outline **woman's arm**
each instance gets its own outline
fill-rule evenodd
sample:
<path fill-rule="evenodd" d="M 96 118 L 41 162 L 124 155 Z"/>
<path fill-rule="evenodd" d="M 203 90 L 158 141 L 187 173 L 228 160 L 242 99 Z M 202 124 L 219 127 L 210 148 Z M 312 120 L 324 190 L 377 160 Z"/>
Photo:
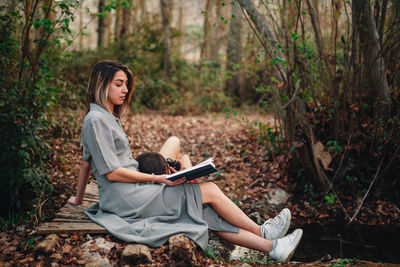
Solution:
<path fill-rule="evenodd" d="M 85 192 L 89 177 L 90 170 L 90 166 L 89 162 L 85 161 L 82 161 L 78 176 L 77 191 L 76 196 L 71 197 L 68 201 L 68 203 L 70 203 L 74 205 L 78 205 L 82 204 Z"/>
<path fill-rule="evenodd" d="M 166 179 L 166 175 L 157 175 L 149 174 L 133 171 L 129 169 L 121 167 L 117 169 L 110 172 L 106 174 L 106 178 L 110 181 L 115 182 L 140 182 L 159 183 L 163 183 L 168 185 L 169 186 L 174 186 L 182 183 L 187 179 L 183 178 L 172 181 Z"/>

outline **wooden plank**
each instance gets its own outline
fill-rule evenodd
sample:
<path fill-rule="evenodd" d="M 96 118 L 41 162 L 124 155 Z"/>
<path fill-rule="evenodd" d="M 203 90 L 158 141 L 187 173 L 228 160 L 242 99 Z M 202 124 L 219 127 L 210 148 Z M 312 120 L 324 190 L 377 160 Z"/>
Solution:
<path fill-rule="evenodd" d="M 93 182 L 89 184 L 88 184 L 85 191 L 85 198 L 87 197 L 91 197 L 91 196 L 96 198 L 97 200 L 98 198 L 98 187 L 97 183 Z"/>
<path fill-rule="evenodd" d="M 89 218 L 83 213 L 73 213 L 65 212 L 63 213 L 59 213 L 56 218 L 68 219 L 81 220 L 86 220 Z"/>
<path fill-rule="evenodd" d="M 92 234 L 97 233 L 107 233 L 107 231 L 102 227 L 94 223 L 90 222 L 91 223 L 81 222 L 78 223 L 74 222 L 56 222 L 52 221 L 54 222 L 47 222 L 43 224 L 38 228 L 37 227 L 37 232 L 38 234 L 42 234 L 65 233 L 73 233 L 77 232 L 90 233 Z"/>
<path fill-rule="evenodd" d="M 84 198 L 83 203 L 88 202 L 93 203 L 91 202 L 95 202 L 95 203 L 99 201 L 99 199 L 97 196 L 96 198 L 92 196 L 87 196 L 89 197 L 85 197 L 85 200 Z"/>
<path fill-rule="evenodd" d="M 99 201 L 98 192 L 98 188 L 97 183 L 93 182 L 87 185 L 83 202 L 81 205 L 73 205 L 68 203 L 63 207 L 60 210 L 56 215 L 56 218 L 52 222 L 48 222 L 44 223 L 36 228 L 37 234 L 68 233 L 80 232 L 87 233 L 107 233 L 105 229 L 99 225 L 90 221 L 90 220 L 84 213 L 85 210 Z"/>
<path fill-rule="evenodd" d="M 68 222 L 85 223 L 89 223 L 93 222 L 91 220 L 87 218 L 88 219 L 81 219 L 65 218 L 56 218 L 51 221 L 53 222 L 63 222 L 68 223 Z"/>

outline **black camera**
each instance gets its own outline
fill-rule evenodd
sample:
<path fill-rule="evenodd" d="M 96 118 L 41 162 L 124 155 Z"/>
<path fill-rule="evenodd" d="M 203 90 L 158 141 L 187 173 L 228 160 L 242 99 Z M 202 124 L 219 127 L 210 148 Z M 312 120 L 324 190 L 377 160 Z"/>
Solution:
<path fill-rule="evenodd" d="M 168 165 L 175 169 L 177 171 L 179 171 L 181 167 L 181 163 L 178 161 L 176 161 L 170 158 L 167 158 L 167 161 Z"/>

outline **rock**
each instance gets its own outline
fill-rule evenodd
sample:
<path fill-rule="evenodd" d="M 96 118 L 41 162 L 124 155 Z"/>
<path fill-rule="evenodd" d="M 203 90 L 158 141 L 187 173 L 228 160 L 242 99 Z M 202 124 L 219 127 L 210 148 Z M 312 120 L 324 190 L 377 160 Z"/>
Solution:
<path fill-rule="evenodd" d="M 20 225 L 16 227 L 16 231 L 18 232 L 22 232 L 25 231 L 26 227 L 25 225 Z"/>
<path fill-rule="evenodd" d="M 252 262 L 267 262 L 268 260 L 268 254 L 264 252 L 259 251 L 235 245 L 235 247 L 233 251 L 232 251 L 229 259 L 230 261 L 234 261 L 243 259 L 247 259 Z"/>
<path fill-rule="evenodd" d="M 82 249 L 88 252 L 95 252 L 100 249 L 104 249 L 107 253 L 108 252 L 115 246 L 115 243 L 114 242 L 106 241 L 104 238 L 100 237 L 93 240 L 93 238 L 89 237 L 91 238 L 85 238 L 89 240 L 82 245 Z"/>
<path fill-rule="evenodd" d="M 144 245 L 140 244 L 136 244 L 134 245 L 130 245 L 126 246 L 122 253 L 122 257 L 125 262 L 133 264 L 146 263 L 150 263 L 152 260 L 152 256 L 150 251 L 148 247 Z"/>
<path fill-rule="evenodd" d="M 85 253 L 84 256 L 84 260 L 86 260 L 86 262 L 85 266 L 88 267 L 112 267 L 112 266 L 107 258 L 103 258 L 98 252 L 93 252 L 95 253 Z"/>
<path fill-rule="evenodd" d="M 286 204 L 289 198 L 289 194 L 287 192 L 280 188 L 272 188 L 268 193 L 269 200 L 268 201 L 269 203 L 277 206 L 282 204 Z"/>
<path fill-rule="evenodd" d="M 169 256 L 171 260 L 175 262 L 176 266 L 193 265 L 197 265 L 197 261 L 195 253 L 196 249 L 196 246 L 192 240 L 185 236 L 180 234 L 181 235 L 175 235 L 169 238 Z"/>
<path fill-rule="evenodd" d="M 250 262 L 257 263 L 263 263 L 268 262 L 268 254 L 263 252 L 231 244 L 216 236 L 214 237 L 210 235 L 209 243 L 206 250 L 212 251 L 214 255 L 218 258 L 222 259 L 227 262 L 234 261 L 240 261 L 247 258 Z M 244 261 L 241 266 L 247 266 Z"/>
<path fill-rule="evenodd" d="M 48 236 L 35 247 L 35 250 L 36 252 L 49 253 L 54 251 L 58 245 L 58 237 L 56 234 L 52 234 Z"/>
<path fill-rule="evenodd" d="M 102 237 L 96 238 L 94 241 L 93 239 L 88 233 L 85 238 L 90 241 L 88 241 L 81 246 L 82 250 L 84 251 L 81 259 L 78 260 L 78 264 L 79 264 L 91 267 L 105 267 L 112 266 L 109 260 L 106 258 L 101 257 L 97 250 L 102 249 L 103 249 L 107 252 L 108 252 L 114 247 L 115 243 L 107 241 L 103 238 Z"/>
<path fill-rule="evenodd" d="M 108 252 L 115 246 L 115 243 L 114 242 L 106 241 L 104 238 L 100 237 L 101 238 L 96 238 L 96 244 L 98 247 L 103 249 Z"/>
<path fill-rule="evenodd" d="M 216 238 L 212 239 L 210 237 L 206 250 L 210 251 L 214 254 L 216 258 L 221 258 L 225 261 L 228 261 L 229 259 L 233 248 L 234 250 L 234 246 L 230 247 L 222 243 L 220 238 Z"/>

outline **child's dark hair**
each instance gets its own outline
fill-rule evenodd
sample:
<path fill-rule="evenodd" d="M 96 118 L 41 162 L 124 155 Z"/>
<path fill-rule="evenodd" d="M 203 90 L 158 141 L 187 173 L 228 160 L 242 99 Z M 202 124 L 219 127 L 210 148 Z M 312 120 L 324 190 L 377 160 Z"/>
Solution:
<path fill-rule="evenodd" d="M 167 174 L 168 170 L 168 164 L 164 157 L 159 153 L 155 152 L 146 152 L 141 154 L 135 159 L 138 161 L 139 165 L 139 171 L 145 173 L 158 175 Z"/>

